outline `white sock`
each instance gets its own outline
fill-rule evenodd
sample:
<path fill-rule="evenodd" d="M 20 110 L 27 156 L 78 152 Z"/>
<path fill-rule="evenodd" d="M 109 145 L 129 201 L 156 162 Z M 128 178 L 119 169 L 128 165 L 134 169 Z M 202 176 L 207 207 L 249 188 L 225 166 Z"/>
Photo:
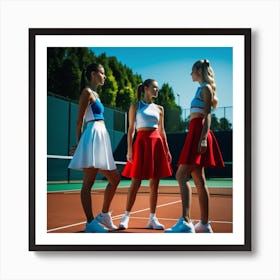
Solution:
<path fill-rule="evenodd" d="M 125 215 L 128 216 L 130 216 L 130 211 L 125 211 Z"/>
<path fill-rule="evenodd" d="M 150 213 L 150 219 L 154 218 L 155 217 L 155 213 Z"/>

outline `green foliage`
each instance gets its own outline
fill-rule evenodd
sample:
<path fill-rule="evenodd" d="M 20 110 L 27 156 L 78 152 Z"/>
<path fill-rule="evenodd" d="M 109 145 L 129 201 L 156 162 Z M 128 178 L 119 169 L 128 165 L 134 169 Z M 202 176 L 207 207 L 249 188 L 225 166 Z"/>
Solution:
<path fill-rule="evenodd" d="M 172 87 L 171 87 L 166 83 L 164 83 L 161 88 L 159 92 L 159 95 L 156 102 L 164 106 L 174 108 L 174 107 L 178 107 L 175 102 L 175 98 L 174 93 Z"/>
<path fill-rule="evenodd" d="M 232 125 L 227 119 L 223 117 L 223 118 L 218 119 L 215 114 L 211 114 L 211 125 L 210 129 L 213 131 L 221 131 L 230 130 L 232 129 Z M 190 121 L 190 117 L 189 115 L 186 121 L 186 128 L 190 127 L 189 126 Z"/>
<path fill-rule="evenodd" d="M 164 122 L 165 130 L 169 132 L 173 132 L 184 131 L 186 130 L 187 123 L 181 119 L 182 111 L 181 107 L 176 104 L 175 101 L 175 96 L 172 87 L 171 87 L 166 83 L 164 83 L 159 91 L 159 93 L 158 98 L 154 102 L 164 107 L 165 115 Z"/>
<path fill-rule="evenodd" d="M 116 100 L 118 89 L 118 85 L 116 80 L 111 71 L 106 64 L 105 74 L 106 72 L 106 80 L 103 86 L 99 89 L 99 93 L 103 103 L 108 106 L 111 107 L 116 107 Z"/>
<path fill-rule="evenodd" d="M 118 61 L 116 57 L 107 57 L 105 52 L 98 56 L 95 55 L 94 48 L 90 48 L 79 47 L 71 48 L 49 47 L 47 50 L 47 86 L 49 91 L 77 102 L 80 94 L 80 81 L 82 70 L 86 68 L 90 63 L 96 62 L 102 64 L 107 78 L 104 85 L 98 89 L 98 91 L 105 106 L 115 108 L 119 110 L 128 111 L 131 103 L 136 100 L 136 94 L 139 83 L 143 82 L 141 75 L 134 74 L 132 70 Z M 178 132 L 187 130 L 188 121 L 183 121 L 181 117 L 182 113 L 181 107 L 176 104 L 173 89 L 165 82 L 160 89 L 158 98 L 154 102 L 164 107 L 165 115 L 164 123 L 166 132 Z M 231 129 L 231 124 L 225 119 L 219 121 L 212 115 L 212 125 L 214 130 L 225 129 Z"/>
<path fill-rule="evenodd" d="M 211 130 L 216 131 L 220 131 L 231 130 L 232 128 L 232 123 L 231 125 L 227 119 L 223 117 L 219 119 L 217 118 L 215 114 L 212 114 L 211 117 Z"/>
<path fill-rule="evenodd" d="M 127 86 L 123 88 L 118 92 L 118 93 L 116 101 L 116 107 L 121 108 L 126 111 L 128 111 L 131 103 L 132 103 L 135 98 L 135 96 L 133 88 L 131 86 Z"/>
<path fill-rule="evenodd" d="M 132 70 L 124 65 L 117 61 L 116 57 L 107 57 L 105 53 L 98 56 L 95 55 L 93 51 L 86 48 L 57 48 L 51 47 L 47 49 L 48 71 L 48 91 L 52 92 L 56 94 L 70 99 L 74 101 L 78 102 L 80 91 L 80 81 L 82 70 L 86 68 L 91 63 L 96 62 L 102 64 L 107 78 L 104 85 L 98 89 L 101 99 L 105 106 L 111 107 L 127 111 L 130 105 L 135 99 L 135 93 L 138 85 L 142 80 L 141 76 L 133 74 Z"/>
<path fill-rule="evenodd" d="M 215 114 L 211 114 L 211 130 L 215 131 L 219 130 L 220 125 L 219 122 L 219 121 Z"/>
<path fill-rule="evenodd" d="M 231 130 L 232 128 L 232 124 L 230 123 L 229 122 L 226 118 L 221 118 L 220 121 L 219 128 L 224 131 L 225 130 Z"/>

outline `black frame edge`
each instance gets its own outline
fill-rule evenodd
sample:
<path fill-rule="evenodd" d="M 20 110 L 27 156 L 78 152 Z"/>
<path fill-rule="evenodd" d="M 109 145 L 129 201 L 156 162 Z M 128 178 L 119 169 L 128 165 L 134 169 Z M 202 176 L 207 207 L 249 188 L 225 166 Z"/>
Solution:
<path fill-rule="evenodd" d="M 88 28 L 84 29 L 76 28 L 29 28 L 29 251 L 252 251 L 251 236 L 251 29 L 249 28 L 148 28 Z M 36 244 L 35 227 L 35 168 L 35 120 L 35 47 L 36 35 L 243 35 L 245 39 L 244 53 L 245 55 L 245 118 L 245 153 L 244 157 L 245 161 L 245 176 L 244 180 L 245 186 L 245 205 L 244 209 L 245 213 L 245 220 L 244 245 L 40 245 Z"/>

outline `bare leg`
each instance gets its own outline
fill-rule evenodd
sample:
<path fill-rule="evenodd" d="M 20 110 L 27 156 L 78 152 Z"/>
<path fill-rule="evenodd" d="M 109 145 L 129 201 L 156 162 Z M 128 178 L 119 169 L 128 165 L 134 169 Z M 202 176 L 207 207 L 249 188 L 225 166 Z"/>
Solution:
<path fill-rule="evenodd" d="M 156 209 L 157 202 L 158 196 L 158 188 L 160 179 L 156 178 L 152 178 L 154 179 L 150 179 L 149 183 L 150 187 L 150 211 L 151 213 L 155 213 Z"/>
<path fill-rule="evenodd" d="M 109 211 L 112 200 L 115 194 L 115 192 L 120 181 L 120 176 L 118 171 L 117 169 L 115 170 L 100 170 L 100 171 L 106 178 L 109 182 L 105 190 L 103 204 L 102 211 L 103 213 L 107 213 Z"/>
<path fill-rule="evenodd" d="M 191 186 L 189 182 L 190 178 L 190 171 L 191 167 L 187 165 L 181 164 L 178 168 L 176 174 L 176 178 L 179 184 L 182 202 L 182 217 L 184 217 L 188 223 L 189 221 L 190 223 L 190 212 L 192 193 Z"/>
<path fill-rule="evenodd" d="M 208 189 L 206 185 L 206 181 L 203 167 L 197 167 L 192 170 L 192 177 L 193 179 L 198 192 L 199 202 L 200 206 L 201 218 L 202 223 L 205 224 L 208 222 L 209 214 L 209 193 Z"/>
<path fill-rule="evenodd" d="M 138 179 L 132 178 L 131 184 L 129 189 L 128 192 L 126 208 L 126 211 L 130 212 L 135 202 L 136 196 L 141 184 L 141 179 Z"/>
<path fill-rule="evenodd" d="M 88 222 L 90 223 L 93 219 L 94 218 L 92 210 L 91 190 L 93 184 L 95 180 L 98 169 L 92 168 L 85 168 L 83 174 L 83 183 L 81 191 L 81 200 L 84 211 Z"/>

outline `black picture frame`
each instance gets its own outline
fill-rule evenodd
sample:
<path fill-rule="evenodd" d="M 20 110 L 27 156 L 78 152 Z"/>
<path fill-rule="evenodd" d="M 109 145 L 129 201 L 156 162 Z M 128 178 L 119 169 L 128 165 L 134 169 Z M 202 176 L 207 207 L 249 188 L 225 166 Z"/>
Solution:
<path fill-rule="evenodd" d="M 29 31 L 29 250 L 32 251 L 250 251 L 251 249 L 251 28 L 144 28 L 123 28 L 86 29 L 70 28 L 65 29 L 57 28 L 30 28 Z M 117 244 L 119 243 L 109 245 L 103 244 L 55 244 L 50 242 L 46 243 L 38 242 L 38 233 L 36 230 L 36 208 L 38 204 L 36 200 L 36 193 L 39 187 L 36 179 L 37 171 L 41 168 L 36 158 L 36 148 L 38 144 L 36 126 L 36 117 L 38 113 L 38 108 L 36 108 L 36 98 L 38 98 L 36 79 L 37 64 L 36 55 L 38 39 L 41 35 L 47 38 L 51 36 L 61 37 L 66 36 L 97 36 L 95 35 L 108 36 L 117 36 L 121 35 L 128 36 L 155 36 L 159 35 L 164 36 L 228 36 L 242 38 L 242 45 L 244 61 L 240 61 L 244 67 L 244 83 L 242 86 L 244 90 L 244 114 L 242 130 L 244 131 L 244 154 L 239 155 L 244 162 L 244 185 L 242 205 L 244 210 L 244 219 L 243 244 L 229 244 L 147 244 Z"/>

